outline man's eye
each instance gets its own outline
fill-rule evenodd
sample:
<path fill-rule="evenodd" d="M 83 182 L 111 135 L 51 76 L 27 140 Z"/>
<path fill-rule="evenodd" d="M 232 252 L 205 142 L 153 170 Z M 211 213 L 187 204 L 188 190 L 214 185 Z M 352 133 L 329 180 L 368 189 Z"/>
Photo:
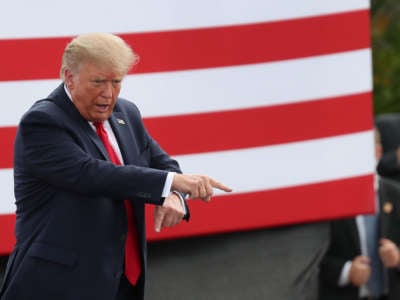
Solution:
<path fill-rule="evenodd" d="M 97 87 L 101 87 L 108 83 L 108 82 L 112 84 L 112 86 L 116 88 L 120 86 L 122 80 L 119 79 L 111 80 L 95 79 L 91 81 L 93 85 L 93 86 Z"/>
<path fill-rule="evenodd" d="M 100 80 L 91 80 L 90 82 L 93 86 L 97 87 L 102 85 L 100 84 L 102 84 Z"/>

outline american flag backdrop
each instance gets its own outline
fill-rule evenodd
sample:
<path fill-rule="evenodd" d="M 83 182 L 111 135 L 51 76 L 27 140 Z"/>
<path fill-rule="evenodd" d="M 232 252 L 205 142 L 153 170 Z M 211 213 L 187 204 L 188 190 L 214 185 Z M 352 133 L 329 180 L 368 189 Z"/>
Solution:
<path fill-rule="evenodd" d="M 375 165 L 373 143 L 372 79 L 369 10 L 369 0 L 338 0 L 332 1 L 310 0 L 239 0 L 97 1 L 71 0 L 60 5 L 57 1 L 45 0 L 26 1 L 14 0 L 1 5 L 0 30 L 0 94 L 2 106 L 0 119 L 0 253 L 8 253 L 14 244 L 13 142 L 20 117 L 35 101 L 48 95 L 60 82 L 58 75 L 62 52 L 67 42 L 78 33 L 101 31 L 117 33 L 125 39 L 140 56 L 140 62 L 124 80 L 121 96 L 133 101 L 139 106 L 149 130 L 167 152 L 177 159 L 185 173 L 207 174 L 234 188 L 231 194 L 216 193 L 211 203 L 190 202 L 192 220 L 158 234 L 153 231 L 151 206 L 148 211 L 148 236 L 150 240 L 250 229 L 324 219 L 373 211 L 373 174 Z"/>

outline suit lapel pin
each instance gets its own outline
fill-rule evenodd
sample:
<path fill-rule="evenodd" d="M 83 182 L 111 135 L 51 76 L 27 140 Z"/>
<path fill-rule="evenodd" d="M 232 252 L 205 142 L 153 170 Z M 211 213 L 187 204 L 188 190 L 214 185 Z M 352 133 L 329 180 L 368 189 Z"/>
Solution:
<path fill-rule="evenodd" d="M 388 202 L 385 202 L 383 206 L 383 211 L 387 214 L 391 213 L 393 209 L 393 207 L 392 203 Z"/>
<path fill-rule="evenodd" d="M 122 119 L 117 118 L 117 122 L 120 124 L 125 125 L 126 124 L 124 120 Z"/>

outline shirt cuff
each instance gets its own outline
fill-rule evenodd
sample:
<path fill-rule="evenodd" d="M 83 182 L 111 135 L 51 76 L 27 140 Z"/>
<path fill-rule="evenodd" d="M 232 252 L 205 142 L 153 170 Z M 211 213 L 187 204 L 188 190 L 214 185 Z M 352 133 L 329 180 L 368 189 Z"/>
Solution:
<path fill-rule="evenodd" d="M 173 182 L 174 172 L 168 172 L 168 174 L 166 180 L 164 184 L 164 187 L 161 196 L 165 198 L 166 197 L 168 197 L 171 191 L 171 187 Z"/>
<path fill-rule="evenodd" d="M 184 198 L 182 196 L 179 192 L 175 191 L 172 191 L 172 193 L 176 194 L 180 199 L 181 200 L 181 204 L 183 208 L 185 216 L 187 213 L 187 211 Z"/>
<path fill-rule="evenodd" d="M 338 284 L 340 287 L 343 287 L 349 284 L 350 284 L 350 271 L 352 263 L 351 261 L 347 261 L 344 265 L 341 272 L 339 279 Z"/>

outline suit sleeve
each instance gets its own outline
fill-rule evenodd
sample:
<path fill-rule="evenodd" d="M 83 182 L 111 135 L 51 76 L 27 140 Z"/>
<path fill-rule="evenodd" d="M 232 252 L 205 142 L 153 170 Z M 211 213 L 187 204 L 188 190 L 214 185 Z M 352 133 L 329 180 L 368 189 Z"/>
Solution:
<path fill-rule="evenodd" d="M 170 156 L 158 143 L 151 135 L 145 127 L 142 118 L 141 114 L 139 110 L 135 104 L 126 100 L 120 99 L 121 104 L 119 107 L 124 113 L 131 124 L 131 126 L 134 135 L 140 148 L 140 153 L 148 155 L 149 156 L 145 158 L 149 161 L 149 166 L 156 169 L 169 171 L 178 173 L 182 173 L 179 165 L 177 161 L 170 157 Z M 173 131 L 171 134 L 175 134 Z"/>
<path fill-rule="evenodd" d="M 16 177 L 19 173 L 18 167 L 23 168 L 32 175 L 32 178 L 38 178 L 50 185 L 85 195 L 92 196 L 103 196 L 121 199 L 140 197 L 147 195 L 148 202 L 156 204 L 162 203 L 161 195 L 163 184 L 167 175 L 166 171 L 153 168 L 134 166 L 136 165 L 116 166 L 110 162 L 95 158 L 84 150 L 76 133 L 72 132 L 59 120 L 40 110 L 33 110 L 22 119 L 16 141 L 15 159 L 25 162 L 21 166 L 17 163 L 15 167 Z"/>
<path fill-rule="evenodd" d="M 320 268 L 320 276 L 322 281 L 327 285 L 333 288 L 338 288 L 339 281 L 343 268 L 347 261 L 351 260 L 352 253 L 348 252 L 351 250 L 346 250 L 346 248 L 351 246 L 347 245 L 350 241 L 346 241 L 347 237 L 345 234 L 344 229 L 349 225 L 347 221 L 341 220 L 336 220 L 330 222 L 330 244 L 328 249 L 321 263 Z M 346 255 L 342 254 L 346 252 Z"/>
<path fill-rule="evenodd" d="M 338 287 L 338 285 L 341 273 L 344 266 L 347 261 L 347 260 L 340 257 L 335 256 L 335 255 L 328 251 L 328 252 L 323 260 L 322 260 L 320 268 L 321 279 L 327 284 L 332 287 Z"/>

